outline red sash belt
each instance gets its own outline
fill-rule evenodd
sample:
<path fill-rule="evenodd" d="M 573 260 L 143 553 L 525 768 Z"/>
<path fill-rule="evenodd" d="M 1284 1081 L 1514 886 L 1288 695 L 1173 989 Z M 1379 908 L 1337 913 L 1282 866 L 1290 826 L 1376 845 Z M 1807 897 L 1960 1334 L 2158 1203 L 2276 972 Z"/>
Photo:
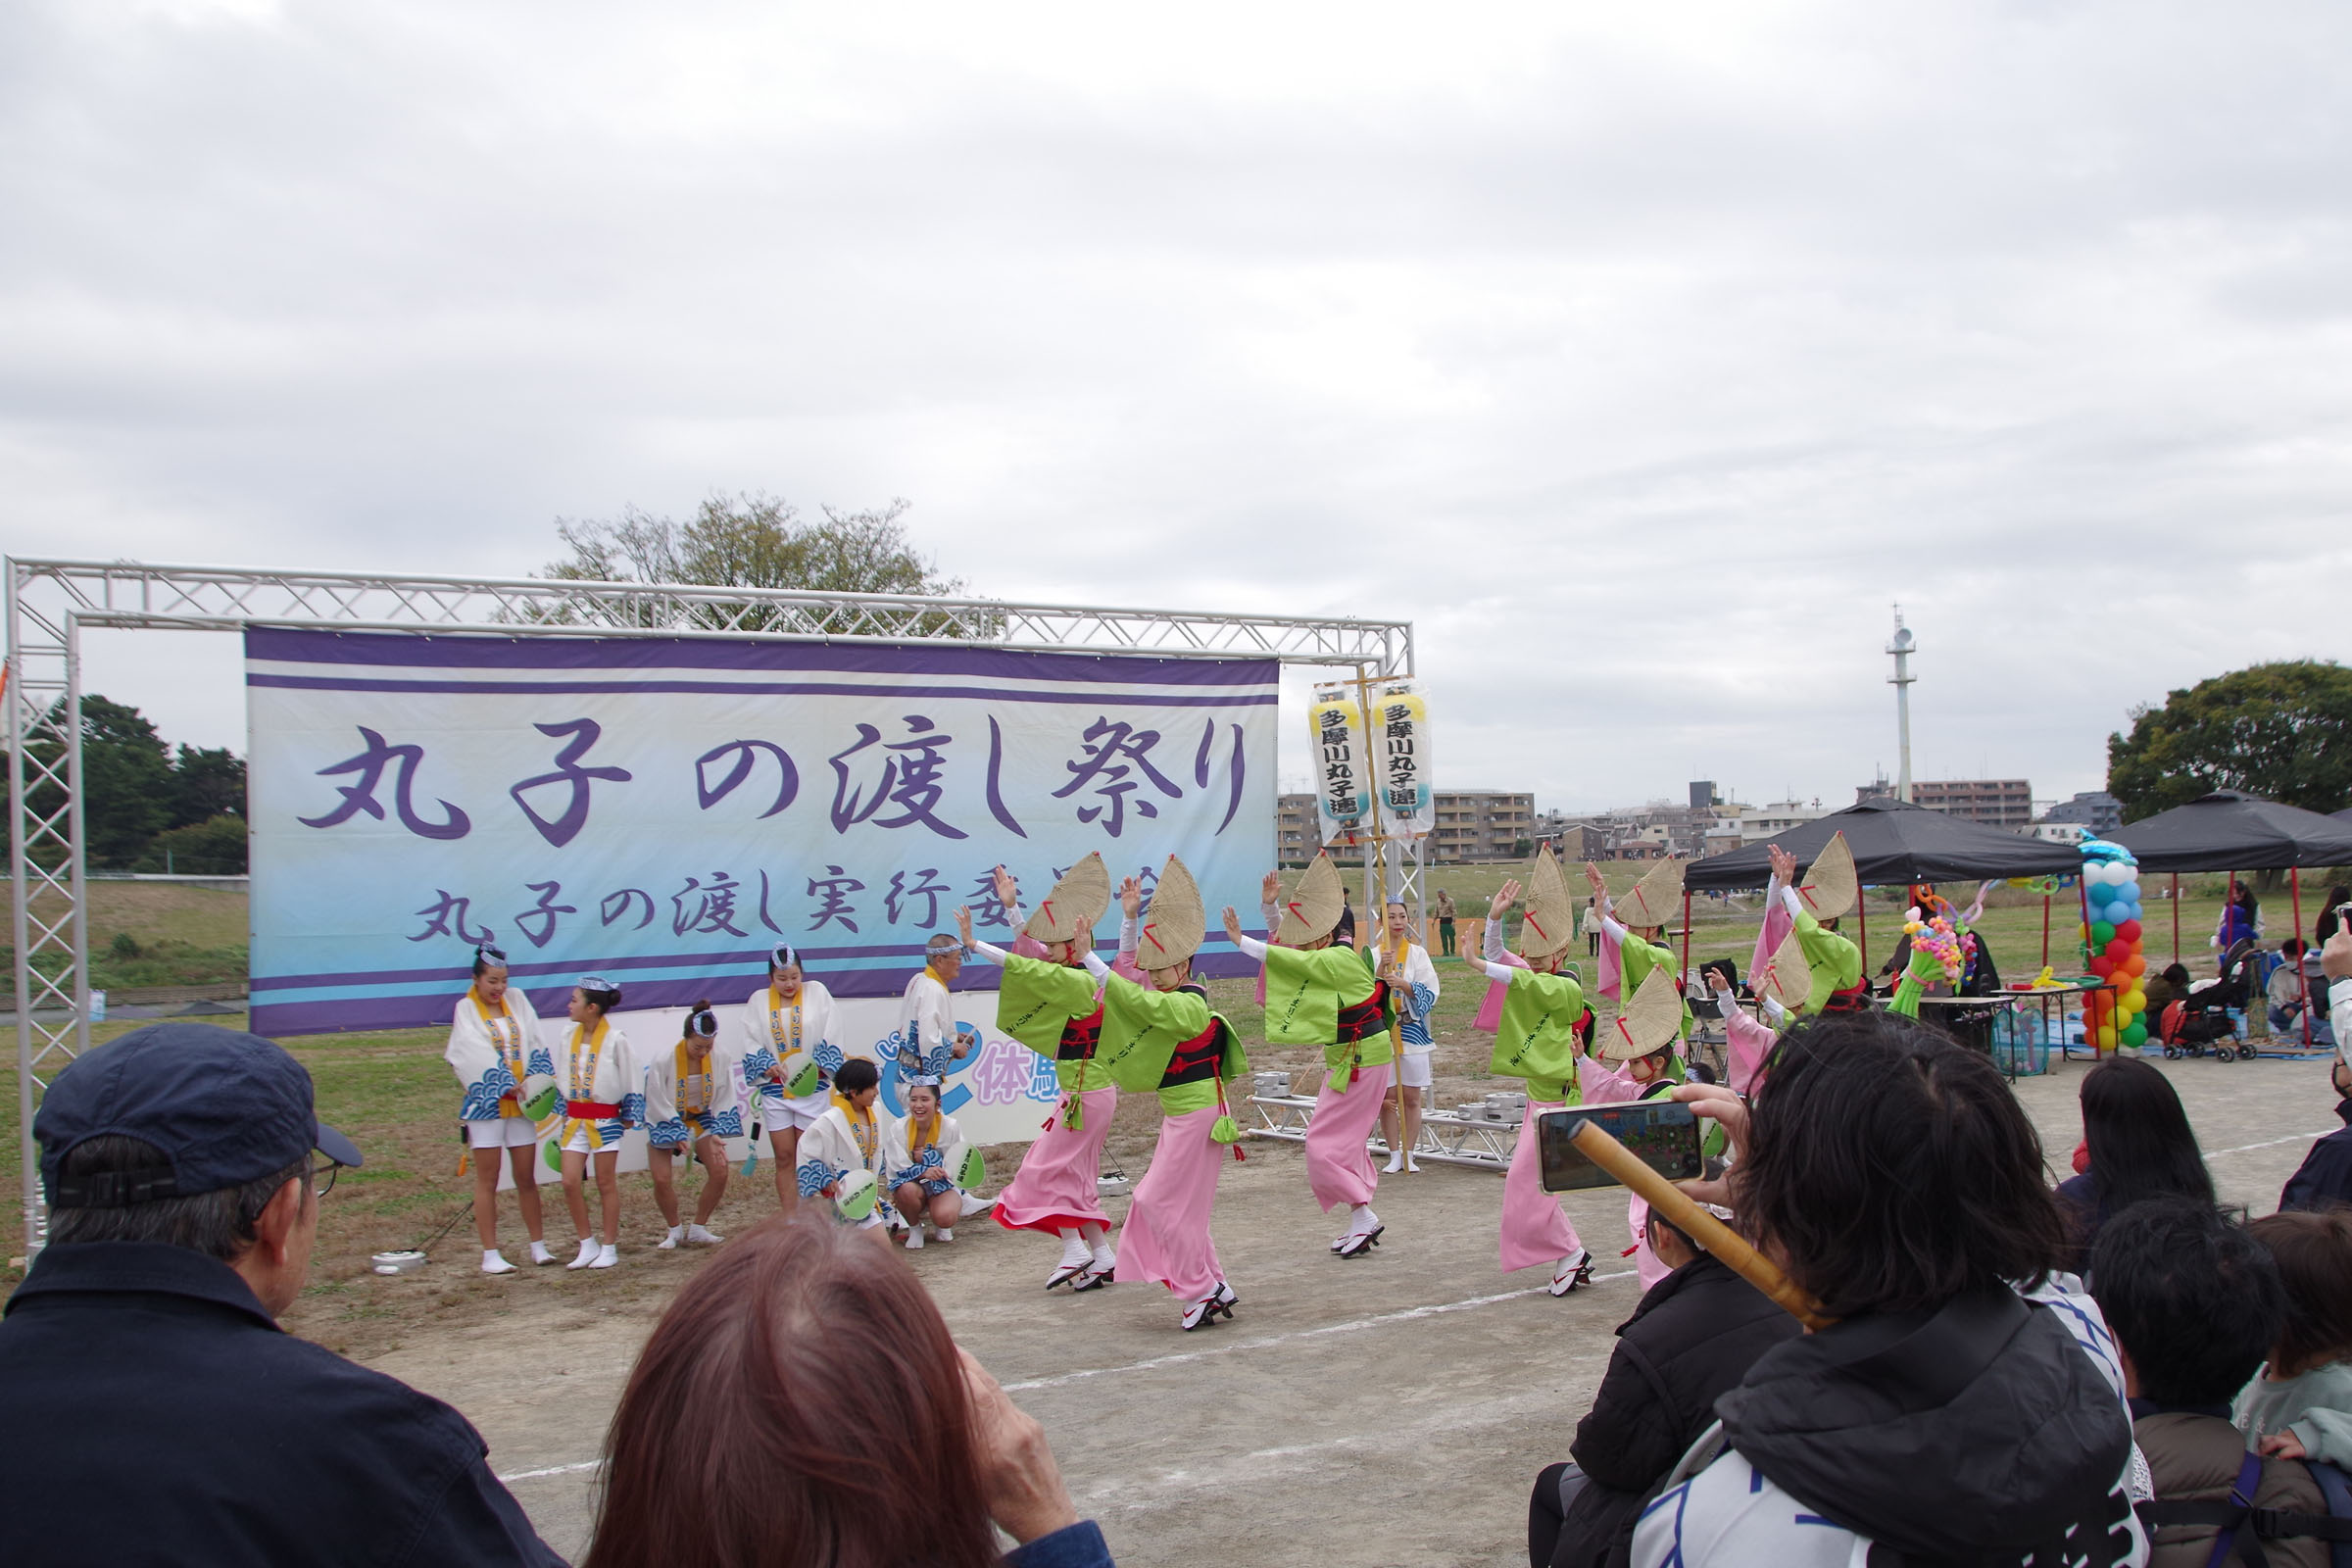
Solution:
<path fill-rule="evenodd" d="M 585 1120 L 605 1120 L 616 1118 L 620 1113 L 620 1106 L 615 1103 L 597 1102 L 584 1101 L 571 1101 L 566 1102 L 564 1112 L 567 1118 Z"/>

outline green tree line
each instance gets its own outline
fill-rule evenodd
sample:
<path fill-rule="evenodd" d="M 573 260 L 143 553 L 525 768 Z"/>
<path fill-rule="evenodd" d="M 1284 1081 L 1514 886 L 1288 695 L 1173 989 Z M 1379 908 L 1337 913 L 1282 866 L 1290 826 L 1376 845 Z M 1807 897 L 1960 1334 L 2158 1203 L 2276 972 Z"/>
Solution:
<path fill-rule="evenodd" d="M 89 868 L 214 875 L 242 874 L 247 870 L 246 762 L 225 748 L 170 747 L 138 709 L 87 694 L 80 703 L 85 860 Z M 51 783 L 32 788 L 28 805 L 37 815 L 52 812 L 63 803 L 62 791 Z M 33 742 L 29 757 L 53 762 L 60 749 L 53 740 Z M 0 826 L 0 833 L 14 833 L 13 818 Z"/>

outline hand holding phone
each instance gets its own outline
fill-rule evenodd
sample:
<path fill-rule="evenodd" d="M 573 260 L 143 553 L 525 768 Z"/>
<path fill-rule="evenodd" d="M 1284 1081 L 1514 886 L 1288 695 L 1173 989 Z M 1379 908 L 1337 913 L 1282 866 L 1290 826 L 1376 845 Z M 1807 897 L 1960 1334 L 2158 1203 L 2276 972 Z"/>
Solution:
<path fill-rule="evenodd" d="M 1697 1122 L 1690 1107 L 1670 1099 L 1543 1112 L 1537 1119 L 1543 1189 L 1551 1193 L 1619 1185 L 1615 1177 L 1586 1156 L 1575 1141 L 1578 1128 L 1588 1121 L 1599 1125 L 1646 1165 L 1671 1182 L 1700 1179 L 1704 1172 Z"/>

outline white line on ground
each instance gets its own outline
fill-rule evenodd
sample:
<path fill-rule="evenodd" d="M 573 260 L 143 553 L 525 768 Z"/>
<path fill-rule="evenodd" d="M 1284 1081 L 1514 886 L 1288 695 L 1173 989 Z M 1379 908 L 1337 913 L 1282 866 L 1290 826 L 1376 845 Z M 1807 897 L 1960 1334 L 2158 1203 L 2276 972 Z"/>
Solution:
<path fill-rule="evenodd" d="M 1101 1376 L 1158 1369 L 1295 1342 L 1304 1339 L 1356 1331 L 1466 1310 L 1542 1293 L 1547 1287 L 1534 1287 L 1448 1302 L 1437 1303 L 1262 1338 L 1208 1347 L 1203 1348 L 1106 1367 L 1080 1370 L 1004 1385 L 1005 1393 L 1016 1393 L 1058 1387 Z M 1594 1275 L 1593 1282 L 1635 1276 L 1635 1269 Z"/>
<path fill-rule="evenodd" d="M 1436 1303 L 1260 1339 L 1210 1347 L 1198 1350 L 1106 1367 L 1083 1370 L 1004 1385 L 1007 1394 L 1060 1386 L 1095 1377 L 1154 1369 L 1333 1334 L 1351 1332 L 1485 1306 L 1541 1293 L 1547 1287 L 1534 1287 L 1448 1302 Z M 504 1484 L 580 1473 L 598 1468 L 600 1459 L 499 1475 L 497 1479 Z M 1635 1269 L 1592 1275 L 1593 1283 L 1635 1276 Z"/>
<path fill-rule="evenodd" d="M 2319 1132 L 2302 1133 L 2262 1142 L 2216 1151 L 2209 1151 L 2204 1154 L 2207 1158 L 2263 1149 L 2279 1145 L 2316 1139 L 2337 1129 L 2325 1129 Z"/>

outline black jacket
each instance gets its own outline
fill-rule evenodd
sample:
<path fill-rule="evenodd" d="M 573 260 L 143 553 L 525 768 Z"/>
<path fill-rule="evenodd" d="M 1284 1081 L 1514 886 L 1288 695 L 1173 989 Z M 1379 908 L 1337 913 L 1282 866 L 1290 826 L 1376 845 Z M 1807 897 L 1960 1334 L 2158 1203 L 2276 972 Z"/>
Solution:
<path fill-rule="evenodd" d="M 1591 1479 L 1564 1520 L 1552 1568 L 1591 1568 L 1629 1562 L 1632 1530 L 1642 1508 L 1678 1458 L 1713 1420 L 1715 1399 L 1737 1385 L 1765 1350 L 1799 1334 L 1799 1324 L 1721 1261 L 1703 1254 L 1656 1283 L 1617 1332 L 1618 1342 L 1591 1410 L 1580 1423 L 1570 1454 Z"/>
<path fill-rule="evenodd" d="M 1902 1556 L 1936 1562 L 2110 1561 L 2131 1507 L 2119 1484 L 2132 1450 L 2132 1427 L 2117 1394 L 2050 1306 L 2033 1305 L 2004 1289 L 1955 1298 L 1935 1312 L 1860 1316 L 1771 1349 L 1718 1404 L 1729 1441 L 1746 1460 L 1804 1506 Z"/>
<path fill-rule="evenodd" d="M 2335 1109 L 2346 1127 L 2315 1140 L 2303 1162 L 2282 1190 L 2278 1205 L 2281 1210 L 2316 1210 L 2338 1204 L 2352 1204 L 2352 1102 L 2340 1101 Z"/>
<path fill-rule="evenodd" d="M 483 1441 L 453 1408 L 278 1329 L 239 1275 L 222 1263 L 181 1248 L 136 1243 L 52 1245 L 39 1253 L 0 1323 L 0 1385 L 7 1410 L 0 1422 L 0 1502 L 11 1568 L 102 1564 L 117 1568 L 188 1563 L 381 1565 L 559 1565 L 562 1559 L 539 1540 L 518 1504 L 487 1468 Z"/>

